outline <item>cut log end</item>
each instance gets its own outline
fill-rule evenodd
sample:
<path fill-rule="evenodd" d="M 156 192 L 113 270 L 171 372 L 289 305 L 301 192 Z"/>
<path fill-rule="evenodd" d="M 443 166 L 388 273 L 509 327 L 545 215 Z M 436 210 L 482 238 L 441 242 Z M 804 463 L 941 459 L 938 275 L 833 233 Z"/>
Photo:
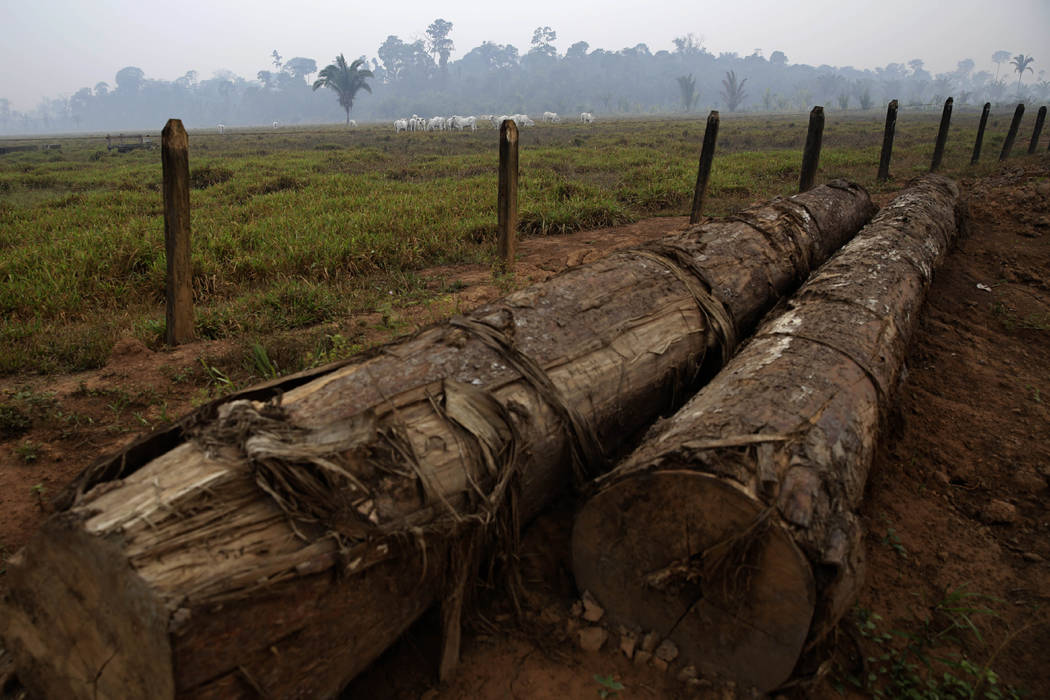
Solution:
<path fill-rule="evenodd" d="M 56 518 L 44 525 L 44 535 L 8 563 L 8 593 L 0 602 L 0 630 L 18 664 L 20 680 L 46 697 L 78 698 L 171 697 L 175 694 L 167 633 L 168 611 L 129 566 L 119 547 Z"/>
<path fill-rule="evenodd" d="M 724 481 L 691 471 L 656 471 L 645 476 L 617 482 L 590 499 L 578 516 L 571 541 L 578 587 L 591 592 L 606 609 L 611 621 L 641 626 L 675 642 L 682 653 L 682 663 L 769 692 L 788 678 L 805 643 L 815 607 L 815 588 L 810 564 L 774 515 L 758 501 Z"/>

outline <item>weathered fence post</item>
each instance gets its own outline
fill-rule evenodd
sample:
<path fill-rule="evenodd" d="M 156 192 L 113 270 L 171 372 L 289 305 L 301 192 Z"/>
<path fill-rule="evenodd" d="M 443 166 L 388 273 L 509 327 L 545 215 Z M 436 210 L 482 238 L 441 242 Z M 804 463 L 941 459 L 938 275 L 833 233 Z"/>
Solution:
<path fill-rule="evenodd" d="M 175 345 L 193 339 L 192 274 L 190 247 L 190 215 L 189 192 L 188 137 L 180 119 L 169 119 L 162 132 L 162 159 L 166 262 L 166 327 L 165 340 L 168 345 Z"/>
<path fill-rule="evenodd" d="M 498 217 L 499 239 L 498 248 L 499 264 L 505 274 L 513 272 L 516 253 L 516 230 L 518 218 L 518 129 L 513 119 L 507 119 L 502 122 L 500 129 L 498 190 Z"/>
<path fill-rule="evenodd" d="M 1000 155 L 1000 161 L 1004 160 L 1009 157 L 1011 151 L 1024 113 L 1024 103 L 1019 103 L 1016 108 L 1010 127 Z"/>
<path fill-rule="evenodd" d="M 990 103 L 986 102 L 983 107 L 982 114 L 980 120 L 974 147 L 970 163 L 973 165 L 977 163 L 980 156 L 984 134 L 990 111 Z"/>
<path fill-rule="evenodd" d="M 823 106 L 815 106 L 811 111 L 810 115 L 808 132 L 803 154 L 802 167 L 799 186 L 799 192 L 805 192 L 813 187 L 818 165 L 822 141 L 822 134 L 824 123 Z"/>
<path fill-rule="evenodd" d="M 953 97 L 948 97 L 945 101 L 943 109 L 938 133 L 930 169 L 930 172 L 934 172 L 940 168 L 948 134 L 953 106 Z"/>
<path fill-rule="evenodd" d="M 1036 151 L 1038 143 L 1045 120 L 1047 112 L 1047 106 L 1043 106 L 1038 110 L 1034 129 L 1027 154 L 1034 154 Z"/>
<path fill-rule="evenodd" d="M 699 164 L 698 173 L 690 215 L 690 224 L 695 224 L 699 222 L 704 204 L 713 159 L 720 119 L 718 110 L 712 110 L 708 116 Z"/>
<path fill-rule="evenodd" d="M 877 178 L 877 180 L 882 181 L 889 179 L 889 167 L 892 151 L 898 107 L 898 101 L 894 99 L 889 102 L 887 110 L 885 125 L 883 142 Z"/>

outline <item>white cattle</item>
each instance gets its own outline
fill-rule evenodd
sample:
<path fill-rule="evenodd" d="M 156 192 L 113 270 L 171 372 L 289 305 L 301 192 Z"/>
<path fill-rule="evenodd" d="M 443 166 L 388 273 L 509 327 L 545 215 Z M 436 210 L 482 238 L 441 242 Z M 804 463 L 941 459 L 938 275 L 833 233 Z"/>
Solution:
<path fill-rule="evenodd" d="M 217 130 L 220 135 L 223 135 L 225 132 L 225 128 L 226 128 L 224 124 L 218 124 L 217 126 Z"/>
<path fill-rule="evenodd" d="M 591 113 L 587 112 L 582 112 L 580 115 L 579 121 L 583 123 L 587 123 L 589 124 L 594 122 L 594 117 Z"/>
<path fill-rule="evenodd" d="M 519 128 L 530 127 L 535 125 L 534 121 L 524 114 L 515 114 L 513 115 L 504 115 L 499 117 L 497 121 L 494 122 L 497 127 L 502 124 L 503 121 L 509 120 L 514 121 Z"/>
<path fill-rule="evenodd" d="M 461 130 L 465 128 L 469 128 L 473 131 L 477 131 L 476 122 L 476 118 L 472 116 L 468 117 L 456 116 L 451 117 L 451 127 L 457 130 Z"/>
<path fill-rule="evenodd" d="M 352 128 L 356 128 L 357 124 L 356 120 L 350 119 L 347 123 L 348 126 Z"/>
<path fill-rule="evenodd" d="M 408 119 L 396 119 L 394 123 L 395 132 L 398 133 L 409 130 Z"/>
<path fill-rule="evenodd" d="M 485 115 L 480 115 L 476 118 L 478 122 L 479 121 L 483 122 L 487 121 L 493 124 L 495 119 L 494 115 L 488 114 L 483 114 Z"/>
<path fill-rule="evenodd" d="M 548 123 L 558 123 L 560 120 L 558 114 L 550 111 L 543 112 L 542 118 L 543 122 Z"/>
<path fill-rule="evenodd" d="M 275 120 L 273 123 L 273 128 L 276 129 L 278 128 L 280 124 L 279 121 Z"/>
<path fill-rule="evenodd" d="M 426 124 L 425 129 L 429 131 L 444 130 L 445 126 L 445 119 L 439 116 L 435 116 L 429 120 Z"/>

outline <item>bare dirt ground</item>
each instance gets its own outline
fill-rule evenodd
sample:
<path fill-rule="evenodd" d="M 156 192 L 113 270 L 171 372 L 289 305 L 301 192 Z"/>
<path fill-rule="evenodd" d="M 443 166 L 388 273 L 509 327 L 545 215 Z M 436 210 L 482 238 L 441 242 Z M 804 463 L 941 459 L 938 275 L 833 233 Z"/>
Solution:
<path fill-rule="evenodd" d="M 1050 511 L 1046 503 L 1050 464 L 1050 158 L 1042 157 L 1013 160 L 992 177 L 961 183 L 972 207 L 969 229 L 937 273 L 894 408 L 890 412 L 862 514 L 868 529 L 868 579 L 855 611 L 835 636 L 799 667 L 800 683 L 784 694 L 835 697 L 838 687 L 857 694 L 848 679 L 878 672 L 872 659 L 908 643 L 892 629 L 929 641 L 930 655 L 965 660 L 1000 673 L 999 683 L 1023 689 L 1031 697 L 1050 697 L 1050 614 Z M 573 505 L 567 499 L 539 518 L 526 532 L 522 557 L 528 595 L 524 624 L 515 624 L 500 602 L 484 605 L 464 643 L 461 669 L 451 683 L 436 684 L 436 620 L 427 616 L 347 690 L 345 697 L 404 698 L 592 698 L 617 692 L 620 697 L 733 697 L 732 688 L 677 680 L 677 669 L 665 672 L 625 657 L 615 630 L 601 652 L 582 651 L 571 606 L 577 598 L 567 557 Z M 202 358 L 238 352 L 230 343 L 201 343 L 156 353 L 130 338 L 117 346 L 106 368 L 72 377 L 19 376 L 0 379 L 0 405 L 18 405 L 21 413 L 0 424 L 0 553 L 6 557 L 25 544 L 49 510 L 49 498 L 99 456 L 112 452 L 150 426 L 181 415 L 202 399 L 209 376 Z M 685 218 L 664 218 L 616 228 L 522 242 L 517 282 L 538 281 L 609 252 L 684 227 Z M 504 292 L 484 266 L 457 266 L 424 272 L 438 289 L 455 280 L 457 290 L 440 305 L 398 310 L 403 330 L 498 297 Z M 370 342 L 386 341 L 391 331 L 371 317 L 346 320 Z M 965 629 L 940 634 L 962 619 L 972 620 L 981 637 Z M 889 640 L 872 637 L 872 628 L 892 634 Z M 986 607 L 991 613 L 965 612 Z"/>

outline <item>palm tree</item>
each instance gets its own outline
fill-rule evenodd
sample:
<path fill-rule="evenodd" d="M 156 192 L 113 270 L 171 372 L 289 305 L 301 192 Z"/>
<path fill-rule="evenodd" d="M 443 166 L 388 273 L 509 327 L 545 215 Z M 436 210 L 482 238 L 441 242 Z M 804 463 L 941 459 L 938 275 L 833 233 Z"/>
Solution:
<path fill-rule="evenodd" d="M 681 98 L 684 112 L 688 112 L 695 107 L 699 99 L 700 95 L 696 90 L 696 84 L 693 75 L 689 74 L 688 76 L 678 76 L 676 79 L 681 92 Z"/>
<path fill-rule="evenodd" d="M 340 54 L 335 60 L 335 64 L 330 64 L 320 71 L 319 77 L 313 84 L 314 91 L 322 87 L 328 87 L 336 92 L 339 104 L 346 110 L 347 126 L 350 121 L 350 113 L 356 93 L 362 89 L 371 93 L 371 87 L 365 82 L 367 78 L 373 77 L 372 71 L 359 68 L 365 63 L 364 59 L 358 59 L 348 65 L 344 55 Z"/>
<path fill-rule="evenodd" d="M 1019 54 L 1013 58 L 1011 62 L 1019 76 L 1018 85 L 1018 94 L 1020 94 L 1021 86 L 1021 80 L 1025 71 L 1034 72 L 1030 65 L 1034 60 L 1033 57 L 1022 54 Z"/>
<path fill-rule="evenodd" d="M 746 98 L 748 94 L 742 89 L 748 78 L 745 78 L 738 83 L 735 75 L 735 71 L 731 71 L 726 72 L 726 78 L 721 81 L 725 89 L 721 93 L 723 98 L 726 102 L 727 108 L 730 112 L 734 112 Z"/>
<path fill-rule="evenodd" d="M 1001 63 L 1010 58 L 1010 52 L 1003 50 L 998 50 L 992 54 L 992 62 L 997 65 L 995 80 L 998 80 Z"/>

